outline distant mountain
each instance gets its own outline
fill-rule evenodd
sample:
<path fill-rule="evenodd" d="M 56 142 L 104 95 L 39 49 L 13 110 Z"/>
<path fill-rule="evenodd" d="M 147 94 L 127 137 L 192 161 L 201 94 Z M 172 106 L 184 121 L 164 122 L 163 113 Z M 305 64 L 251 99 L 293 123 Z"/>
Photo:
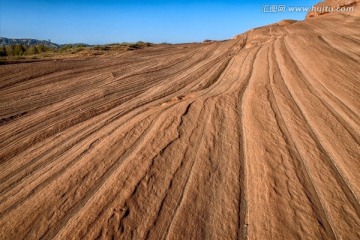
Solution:
<path fill-rule="evenodd" d="M 30 39 L 26 38 L 16 39 L 0 37 L 0 46 L 6 45 L 17 44 L 21 44 L 27 46 L 32 46 L 36 45 L 43 44 L 47 47 L 58 48 L 61 46 L 59 44 L 53 43 L 49 41 L 44 40 Z"/>
<path fill-rule="evenodd" d="M 44 40 L 30 39 L 14 39 L 2 37 L 0 37 L 0 46 L 6 45 L 17 44 L 21 44 L 25 46 L 31 46 L 43 44 L 47 47 L 58 48 L 65 46 L 79 47 L 80 46 L 92 46 L 92 45 L 81 43 L 61 44 L 59 44 Z"/>
<path fill-rule="evenodd" d="M 44 44 L 46 47 L 59 48 L 61 45 L 44 40 L 30 39 L 12 39 L 8 38 L 0 37 L 0 46 L 4 45 L 19 44 L 25 45 L 29 46 L 36 45 Z"/>

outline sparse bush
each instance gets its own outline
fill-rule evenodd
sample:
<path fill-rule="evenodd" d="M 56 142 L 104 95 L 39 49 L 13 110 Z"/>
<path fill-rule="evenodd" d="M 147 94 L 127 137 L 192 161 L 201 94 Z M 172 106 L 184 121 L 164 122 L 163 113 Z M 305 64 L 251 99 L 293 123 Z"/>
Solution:
<path fill-rule="evenodd" d="M 152 43 L 139 41 L 138 42 L 130 44 L 128 46 L 127 50 L 131 50 L 129 51 L 134 50 L 141 49 L 145 47 L 148 47 L 152 45 Z"/>
<path fill-rule="evenodd" d="M 111 49 L 110 46 L 97 45 L 99 46 L 95 46 L 91 49 L 95 50 L 102 51 L 107 51 Z"/>
<path fill-rule="evenodd" d="M 132 50 L 136 50 L 141 48 L 141 46 L 139 44 L 135 43 L 136 44 L 132 44 L 128 45 L 128 46 L 127 50 L 131 51 Z"/>
<path fill-rule="evenodd" d="M 74 54 L 80 52 L 84 50 L 84 47 L 73 47 L 71 51 L 71 54 Z"/>
<path fill-rule="evenodd" d="M 59 50 L 60 52 L 64 52 L 67 51 L 73 47 L 70 45 L 63 45 Z"/>
<path fill-rule="evenodd" d="M 76 45 L 67 44 L 69 45 L 63 45 L 59 50 L 60 53 L 68 52 L 69 53 L 74 54 L 78 52 L 82 51 L 86 48 L 88 47 L 84 44 L 80 44 Z"/>

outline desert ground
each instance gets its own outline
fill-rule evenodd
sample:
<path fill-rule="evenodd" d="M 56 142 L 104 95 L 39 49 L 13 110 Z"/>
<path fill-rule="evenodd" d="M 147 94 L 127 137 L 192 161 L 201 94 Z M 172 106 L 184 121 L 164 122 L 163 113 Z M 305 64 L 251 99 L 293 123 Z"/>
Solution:
<path fill-rule="evenodd" d="M 326 14 L 301 21 L 285 21 L 251 30 L 228 41 L 171 45 L 157 45 L 144 49 L 98 56 L 4 65 L 0 66 L 0 239 L 276 239 L 360 239 L 360 15 L 357 11 L 351 14 L 343 13 Z"/>

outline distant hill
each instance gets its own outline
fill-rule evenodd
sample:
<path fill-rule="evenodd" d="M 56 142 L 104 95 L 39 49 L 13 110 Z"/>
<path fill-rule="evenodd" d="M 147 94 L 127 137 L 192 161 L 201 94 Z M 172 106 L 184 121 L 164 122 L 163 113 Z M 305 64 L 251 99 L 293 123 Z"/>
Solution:
<path fill-rule="evenodd" d="M 0 46 L 7 45 L 16 44 L 20 44 L 28 46 L 40 45 L 41 44 L 45 45 L 47 47 L 57 48 L 61 47 L 61 45 L 44 40 L 30 39 L 12 39 L 8 38 L 0 37 Z"/>
<path fill-rule="evenodd" d="M 2 37 L 0 37 L 0 46 L 13 45 L 20 44 L 26 46 L 34 46 L 42 44 L 46 47 L 59 48 L 63 46 L 71 46 L 75 47 L 80 46 L 90 46 L 92 45 L 82 43 L 64 44 L 59 44 L 51 42 L 46 40 L 28 39 L 14 39 Z"/>

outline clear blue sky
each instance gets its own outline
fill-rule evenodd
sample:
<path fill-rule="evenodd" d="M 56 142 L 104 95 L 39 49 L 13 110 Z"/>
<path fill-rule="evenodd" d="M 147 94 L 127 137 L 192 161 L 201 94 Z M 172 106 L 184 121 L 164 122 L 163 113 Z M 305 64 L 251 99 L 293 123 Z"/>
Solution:
<path fill-rule="evenodd" d="M 302 12 L 296 13 L 262 13 L 263 4 L 285 4 L 289 6 L 311 6 L 320 0 L 274 0 L 270 1 L 214 0 L 181 1 L 175 0 L 76 0 L 0 0 L 0 36 L 12 38 L 32 38 L 44 40 L 49 39 L 53 42 L 60 43 L 76 43 L 80 42 L 92 44 L 99 44 L 121 42 L 147 41 L 156 43 L 165 42 L 176 43 L 202 41 L 206 39 L 220 40 L 227 39 L 250 29 L 279 21 L 283 19 L 293 19 L 300 20 L 304 19 L 306 13 Z"/>

